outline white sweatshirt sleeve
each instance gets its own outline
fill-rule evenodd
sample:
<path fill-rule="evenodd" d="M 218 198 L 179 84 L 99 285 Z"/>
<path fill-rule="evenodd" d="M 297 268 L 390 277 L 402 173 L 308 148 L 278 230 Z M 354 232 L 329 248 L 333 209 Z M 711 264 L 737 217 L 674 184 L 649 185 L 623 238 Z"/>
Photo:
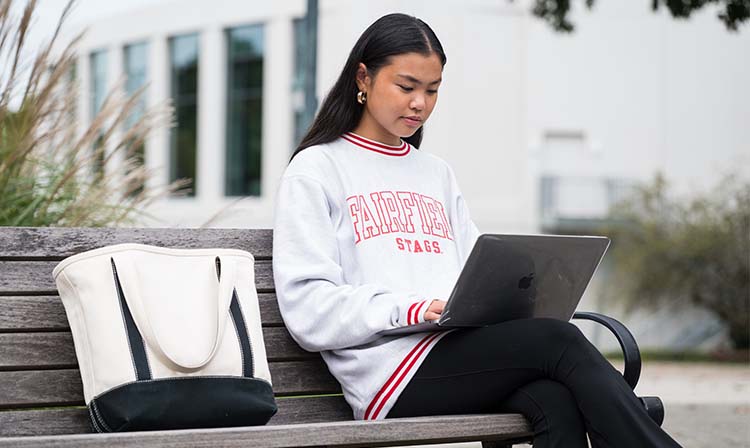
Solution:
<path fill-rule="evenodd" d="M 331 205 L 323 185 L 315 179 L 304 175 L 292 175 L 283 177 L 277 196 L 273 243 L 273 271 L 278 302 L 284 321 L 292 336 L 307 351 L 333 350 L 365 344 L 378 338 L 381 331 L 424 321 L 424 314 L 430 301 L 423 297 L 392 291 L 382 285 L 366 284 L 355 286 L 346 283 L 339 259 L 339 250 L 335 229 L 331 219 Z"/>
<path fill-rule="evenodd" d="M 453 201 L 451 211 L 450 222 L 453 227 L 462 267 L 464 265 L 474 245 L 480 234 L 480 232 L 470 216 L 470 212 L 456 180 L 453 170 L 449 167 L 451 190 L 451 197 Z"/>

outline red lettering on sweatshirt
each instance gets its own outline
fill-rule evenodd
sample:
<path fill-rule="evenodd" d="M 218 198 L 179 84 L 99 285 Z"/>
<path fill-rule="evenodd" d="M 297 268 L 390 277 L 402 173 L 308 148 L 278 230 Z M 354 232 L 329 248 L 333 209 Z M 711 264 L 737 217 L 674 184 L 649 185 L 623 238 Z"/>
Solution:
<path fill-rule="evenodd" d="M 435 254 L 439 254 L 443 253 L 438 241 L 422 240 L 424 241 L 405 239 L 398 236 L 395 240 L 398 250 L 404 252 L 417 253 L 422 252 L 426 252 Z"/>
<path fill-rule="evenodd" d="M 447 238 L 447 227 L 442 222 L 442 217 L 439 211 L 442 206 L 440 203 L 432 198 L 425 196 L 425 203 L 429 222 L 432 230 L 432 235 Z"/>
<path fill-rule="evenodd" d="M 400 191 L 396 193 L 398 201 L 401 205 L 404 214 L 405 230 L 402 230 L 406 233 L 414 233 L 414 229 L 415 229 L 412 218 L 417 208 L 416 204 L 410 192 Z"/>
<path fill-rule="evenodd" d="M 360 214 L 361 210 L 357 196 L 351 196 L 347 198 L 348 208 L 352 222 L 355 235 L 355 244 L 358 244 L 362 239 L 362 235 L 360 230 L 361 226 Z"/>
<path fill-rule="evenodd" d="M 431 197 L 414 192 L 400 191 L 395 192 L 386 190 L 374 192 L 364 195 L 355 195 L 347 198 L 348 209 L 353 227 L 356 244 L 369 239 L 392 233 L 415 234 L 419 232 L 424 236 L 430 236 L 453 240 L 453 230 L 447 217 L 444 205 L 439 201 Z M 440 253 L 439 247 L 429 243 L 412 245 L 415 240 L 403 239 L 398 243 L 400 248 L 405 242 L 409 252 L 425 252 L 425 246 L 430 246 L 430 253 Z"/>
<path fill-rule="evenodd" d="M 424 196 L 417 193 L 411 193 L 417 205 L 422 226 L 422 233 L 426 235 L 431 235 L 432 233 L 431 225 L 427 217 L 426 206 L 424 202 Z"/>
<path fill-rule="evenodd" d="M 379 193 L 379 204 L 384 211 L 390 224 L 390 228 L 392 232 L 406 232 L 405 227 L 403 206 L 399 204 L 395 194 L 391 191 L 383 191 Z"/>
<path fill-rule="evenodd" d="M 449 220 L 446 216 L 445 209 L 442 203 L 438 202 L 437 201 L 437 205 L 439 208 L 440 215 L 443 223 L 445 224 L 446 228 L 446 234 L 448 239 L 453 240 L 453 229 L 451 224 Z"/>

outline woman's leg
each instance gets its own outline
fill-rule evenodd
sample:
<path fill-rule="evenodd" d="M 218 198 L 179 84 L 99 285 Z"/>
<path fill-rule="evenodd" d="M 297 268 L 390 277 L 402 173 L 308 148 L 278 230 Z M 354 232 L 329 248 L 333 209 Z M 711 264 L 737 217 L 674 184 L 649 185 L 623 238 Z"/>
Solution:
<path fill-rule="evenodd" d="M 534 434 L 534 448 L 587 448 L 586 433 L 583 419 L 569 390 L 559 383 L 548 379 L 534 380 L 512 391 L 501 391 L 501 395 L 508 395 L 502 400 L 498 400 L 496 393 L 501 390 L 497 386 L 497 376 L 489 372 L 482 372 L 474 374 L 417 380 L 416 384 L 410 383 L 388 415 L 389 418 L 422 415 L 437 415 L 488 412 L 519 413 L 524 415 L 531 423 Z M 478 403 L 480 408 L 474 408 Z"/>
<path fill-rule="evenodd" d="M 493 326 L 455 331 L 443 338 L 431 352 L 414 376 L 389 415 L 424 415 L 440 413 L 480 412 L 496 410 L 512 392 L 524 385 L 540 379 L 550 379 L 562 384 L 571 392 L 584 418 L 585 425 L 595 446 L 608 447 L 644 447 L 679 446 L 648 416 L 640 402 L 619 373 L 601 355 L 573 324 L 553 319 L 526 319 L 507 322 Z M 448 378 L 453 378 L 452 387 L 433 388 L 424 386 Z M 432 397 L 427 398 L 419 390 L 431 392 Z M 446 398 L 446 405 L 439 405 L 441 398 Z M 415 395 L 422 397 L 420 401 L 414 402 Z"/>
<path fill-rule="evenodd" d="M 543 379 L 531 382 L 519 388 L 502 402 L 498 412 L 521 413 L 530 421 L 534 432 L 534 448 L 559 447 L 587 447 L 586 432 L 583 418 L 570 391 L 563 385 L 552 380 Z"/>

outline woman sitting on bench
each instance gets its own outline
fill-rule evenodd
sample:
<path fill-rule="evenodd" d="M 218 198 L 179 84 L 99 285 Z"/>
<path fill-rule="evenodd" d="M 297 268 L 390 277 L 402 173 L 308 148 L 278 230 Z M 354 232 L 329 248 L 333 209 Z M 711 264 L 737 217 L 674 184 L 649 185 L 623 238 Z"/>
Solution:
<path fill-rule="evenodd" d="M 435 107 L 446 55 L 432 28 L 417 18 L 393 13 L 376 21 L 363 33 L 352 50 L 342 72 L 287 167 L 278 192 L 274 227 L 273 268 L 279 305 L 286 324 L 295 340 L 305 349 L 319 352 L 339 382 L 356 419 L 495 412 L 523 413 L 532 423 L 535 447 L 585 447 L 587 433 L 594 447 L 679 447 L 653 420 L 623 378 L 572 323 L 551 319 L 523 319 L 486 327 L 383 337 L 382 331 L 437 319 L 479 233 L 471 218 L 451 168 L 441 159 L 420 149 L 424 125 Z"/>

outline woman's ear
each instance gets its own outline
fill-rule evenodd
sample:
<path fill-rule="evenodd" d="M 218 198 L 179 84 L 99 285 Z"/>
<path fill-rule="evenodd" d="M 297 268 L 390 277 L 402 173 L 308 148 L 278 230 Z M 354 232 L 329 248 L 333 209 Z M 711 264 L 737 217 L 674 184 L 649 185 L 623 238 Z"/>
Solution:
<path fill-rule="evenodd" d="M 356 76 L 356 82 L 359 90 L 366 92 L 369 86 L 371 79 L 368 73 L 367 68 L 364 63 L 360 62 L 357 69 Z"/>

